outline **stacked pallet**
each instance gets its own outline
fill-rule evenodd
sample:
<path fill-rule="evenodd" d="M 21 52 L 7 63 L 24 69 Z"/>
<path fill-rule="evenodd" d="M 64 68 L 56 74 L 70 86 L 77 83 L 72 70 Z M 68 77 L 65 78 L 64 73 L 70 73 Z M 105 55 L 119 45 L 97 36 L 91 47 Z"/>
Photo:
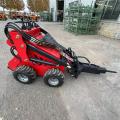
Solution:
<path fill-rule="evenodd" d="M 98 29 L 101 17 L 102 11 L 100 8 L 94 8 L 90 6 L 84 6 L 78 3 L 78 1 L 77 1 L 70 3 L 68 8 L 65 10 L 64 19 L 64 28 L 67 30 L 76 34 L 96 34 Z"/>

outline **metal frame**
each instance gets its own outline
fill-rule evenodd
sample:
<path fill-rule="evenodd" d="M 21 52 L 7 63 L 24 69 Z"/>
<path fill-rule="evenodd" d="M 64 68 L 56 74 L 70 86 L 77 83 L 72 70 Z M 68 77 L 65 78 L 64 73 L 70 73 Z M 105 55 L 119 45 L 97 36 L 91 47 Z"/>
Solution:
<path fill-rule="evenodd" d="M 108 7 L 110 0 L 107 0 L 104 2 L 104 7 L 105 8 L 102 16 L 102 19 L 106 19 L 104 17 Z M 112 9 L 111 16 L 113 15 L 113 13 L 119 0 L 115 0 L 115 3 Z M 118 16 L 119 17 L 119 15 Z M 119 19 L 117 18 L 117 19 Z M 107 3 L 106 3 L 107 2 Z M 106 5 L 105 4 L 106 4 Z M 112 18 L 111 18 L 112 19 Z"/>
<path fill-rule="evenodd" d="M 97 10 L 100 8 L 93 8 L 92 5 L 88 7 L 86 6 L 82 6 L 82 5 L 77 3 L 77 5 L 73 2 L 72 1 L 69 5 L 68 11 L 67 9 L 68 15 L 66 16 L 64 16 L 64 24 L 65 30 L 67 30 L 76 34 L 76 35 L 81 34 L 96 34 L 97 32 L 97 28 L 98 28 L 100 19 L 101 19 L 102 11 L 103 10 L 99 11 Z M 94 25 L 91 25 L 91 21 L 92 21 L 95 20 Z M 93 16 L 93 13 L 95 13 L 95 16 Z M 91 27 L 93 28 L 94 27 L 94 28 L 94 29 L 91 29 Z M 98 27 L 96 27 L 95 27 L 94 26 L 96 26 Z"/>

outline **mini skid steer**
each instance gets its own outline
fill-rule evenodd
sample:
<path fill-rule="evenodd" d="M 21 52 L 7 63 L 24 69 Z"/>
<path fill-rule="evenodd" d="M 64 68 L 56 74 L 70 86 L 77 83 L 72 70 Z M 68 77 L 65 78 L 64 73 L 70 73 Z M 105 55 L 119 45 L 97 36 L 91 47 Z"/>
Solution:
<path fill-rule="evenodd" d="M 64 82 L 64 71 L 67 70 L 73 77 L 77 78 L 81 72 L 84 72 L 97 74 L 109 72 L 113 73 L 117 73 L 115 71 L 111 71 L 97 65 L 93 64 L 91 64 L 89 60 L 85 57 L 81 56 L 77 56 L 74 51 L 70 48 L 67 49 L 55 41 L 55 39 L 46 31 L 40 27 L 37 23 L 30 21 L 19 21 L 15 22 L 10 22 L 5 26 L 5 30 L 4 30 L 7 37 L 8 38 L 7 43 L 10 47 L 10 51 L 13 56 L 13 57 L 8 63 L 8 68 L 13 71 L 13 75 L 16 80 L 20 82 L 25 84 L 29 84 L 33 82 L 37 77 L 38 76 L 42 76 L 45 83 L 46 84 L 52 87 L 57 87 L 61 86 Z M 83 58 L 88 62 L 84 63 L 79 61 L 80 58 Z"/>

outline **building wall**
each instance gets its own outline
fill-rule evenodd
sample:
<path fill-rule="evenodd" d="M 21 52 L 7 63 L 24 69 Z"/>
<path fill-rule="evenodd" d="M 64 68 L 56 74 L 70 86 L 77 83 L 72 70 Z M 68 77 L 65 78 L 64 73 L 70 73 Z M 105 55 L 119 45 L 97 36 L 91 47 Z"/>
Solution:
<path fill-rule="evenodd" d="M 57 19 L 57 4 L 56 0 L 49 0 L 49 8 L 51 13 L 52 11 L 50 10 L 53 9 L 53 14 L 52 12 L 53 19 L 53 21 L 56 21 Z"/>
<path fill-rule="evenodd" d="M 119 14 L 118 22 L 120 22 L 120 16 Z"/>

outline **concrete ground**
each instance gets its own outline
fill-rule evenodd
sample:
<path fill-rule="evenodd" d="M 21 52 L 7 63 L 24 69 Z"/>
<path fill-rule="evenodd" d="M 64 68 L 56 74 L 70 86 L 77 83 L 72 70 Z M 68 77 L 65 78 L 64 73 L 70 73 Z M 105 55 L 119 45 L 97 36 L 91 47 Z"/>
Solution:
<path fill-rule="evenodd" d="M 96 75 L 84 73 L 81 74 L 78 79 L 72 78 L 69 74 L 65 73 L 65 82 L 63 86 L 59 88 L 51 88 L 47 86 L 43 83 L 42 78 L 38 78 L 33 84 L 29 85 L 25 85 L 21 84 L 14 80 L 13 76 L 11 71 L 7 69 L 7 63 L 11 56 L 9 49 L 5 42 L 6 39 L 3 32 L 4 25 L 8 22 L 0 22 L 0 80 L 0 120 L 120 120 L 120 72 L 119 74 L 120 68 L 120 41 L 116 40 L 112 40 L 98 36 L 76 36 L 63 30 L 63 25 L 60 23 L 48 23 L 44 22 L 39 24 L 51 33 L 58 42 L 67 47 L 72 47 L 76 54 L 85 56 L 89 58 L 92 62 L 102 66 L 108 67 L 106 68 L 110 69 L 115 70 L 119 73 L 115 74 L 108 73 L 100 75 Z"/>

